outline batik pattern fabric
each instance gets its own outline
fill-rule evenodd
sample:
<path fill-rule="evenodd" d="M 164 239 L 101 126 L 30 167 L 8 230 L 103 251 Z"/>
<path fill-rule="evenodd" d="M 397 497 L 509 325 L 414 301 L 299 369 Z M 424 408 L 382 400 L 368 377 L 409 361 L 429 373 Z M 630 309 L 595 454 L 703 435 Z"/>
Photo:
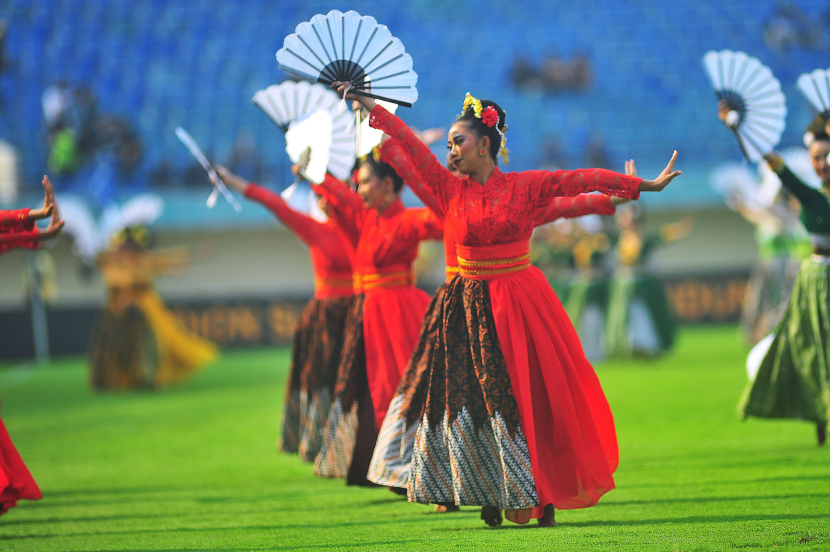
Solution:
<path fill-rule="evenodd" d="M 354 245 L 341 229 L 334 217 L 322 222 L 291 209 L 281 196 L 251 182 L 245 189 L 245 196 L 263 204 L 299 239 L 308 247 L 315 280 L 315 295 L 306 306 L 296 322 L 292 344 L 292 361 L 285 393 L 281 431 L 277 446 L 284 453 L 297 453 L 304 461 L 313 462 L 320 451 L 332 401 L 343 344 L 346 318 L 353 301 L 352 257 Z"/>
<path fill-rule="evenodd" d="M 282 452 L 297 453 L 303 461 L 314 462 L 320 450 L 333 398 L 338 366 L 343 348 L 345 324 L 349 309 L 353 301 L 352 297 L 332 297 L 323 299 L 311 298 L 296 322 L 292 345 L 292 364 L 286 388 L 281 436 L 278 446 Z"/>

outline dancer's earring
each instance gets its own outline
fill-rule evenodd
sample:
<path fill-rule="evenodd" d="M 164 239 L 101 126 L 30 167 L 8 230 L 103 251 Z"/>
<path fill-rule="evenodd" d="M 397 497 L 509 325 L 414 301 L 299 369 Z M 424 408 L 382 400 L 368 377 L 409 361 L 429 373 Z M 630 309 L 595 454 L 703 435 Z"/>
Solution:
<path fill-rule="evenodd" d="M 479 151 L 480 156 L 483 157 L 486 155 L 486 150 L 487 149 L 483 148 Z"/>

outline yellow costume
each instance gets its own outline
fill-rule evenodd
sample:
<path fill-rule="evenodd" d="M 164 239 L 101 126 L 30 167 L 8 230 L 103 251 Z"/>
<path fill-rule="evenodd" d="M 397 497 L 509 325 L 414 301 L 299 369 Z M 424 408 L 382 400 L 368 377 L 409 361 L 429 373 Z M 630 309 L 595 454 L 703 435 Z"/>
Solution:
<path fill-rule="evenodd" d="M 168 274 L 187 265 L 187 253 L 183 250 L 151 252 L 137 245 L 134 238 L 101 254 L 97 259 L 107 290 L 107 304 L 93 333 L 90 357 L 92 386 L 98 389 L 160 387 L 180 381 L 217 357 L 217 348 L 215 344 L 191 333 L 167 310 L 153 286 L 156 275 Z"/>

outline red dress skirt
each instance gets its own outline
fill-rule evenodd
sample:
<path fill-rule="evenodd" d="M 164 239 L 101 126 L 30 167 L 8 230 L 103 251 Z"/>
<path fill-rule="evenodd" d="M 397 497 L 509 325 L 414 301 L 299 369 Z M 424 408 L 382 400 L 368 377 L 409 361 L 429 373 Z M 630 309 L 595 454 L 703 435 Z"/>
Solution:
<path fill-rule="evenodd" d="M 562 305 L 540 271 L 527 263 L 528 242 L 523 242 L 485 247 L 457 247 L 461 274 L 450 283 L 442 306 L 442 322 L 431 366 L 432 375 L 424 402 L 421 422 L 417 430 L 408 488 L 410 500 L 415 502 L 491 506 L 507 510 L 507 518 L 522 523 L 542 515 L 542 506 L 552 503 L 558 510 L 594 506 L 604 493 L 614 488 L 613 474 L 619 461 L 613 417 L 595 372 L 585 357 L 578 337 Z"/>
<path fill-rule="evenodd" d="M 41 492 L 17 451 L 1 419 L 0 420 L 0 514 L 6 513 L 11 508 L 15 506 L 20 499 L 37 500 L 41 498 Z"/>

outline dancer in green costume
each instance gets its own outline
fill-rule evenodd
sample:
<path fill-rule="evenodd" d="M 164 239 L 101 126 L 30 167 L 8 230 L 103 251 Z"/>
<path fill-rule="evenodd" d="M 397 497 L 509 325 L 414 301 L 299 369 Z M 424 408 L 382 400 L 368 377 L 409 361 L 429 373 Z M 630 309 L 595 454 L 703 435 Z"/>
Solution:
<path fill-rule="evenodd" d="M 809 233 L 814 255 L 803 262 L 798 273 L 787 311 L 770 336 L 759 343 L 748 358 L 747 367 L 752 379 L 738 406 L 742 417 L 789 418 L 806 420 L 815 423 L 819 446 L 825 442 L 830 406 L 830 196 L 830 163 L 827 158 L 830 153 L 830 121 L 825 121 L 825 132 L 815 131 L 809 150 L 813 168 L 822 181 L 822 189 L 814 189 L 805 184 L 787 168 L 778 154 L 771 152 L 765 156 L 767 163 L 779 176 L 783 184 L 801 203 L 801 221 Z M 728 107 L 719 104 L 719 116 L 723 122 L 727 120 Z"/>
<path fill-rule="evenodd" d="M 648 262 L 653 252 L 659 245 L 684 239 L 691 232 L 692 220 L 686 219 L 674 224 L 664 224 L 659 232 L 648 235 L 640 231 L 640 207 L 633 204 L 618 210 L 616 221 L 620 230 L 615 249 L 617 265 L 608 287 L 608 311 L 604 334 L 605 352 L 609 358 L 654 357 L 670 349 L 674 343 L 676 332 L 676 324 L 664 289 L 660 281 L 648 271 Z M 633 176 L 637 174 L 634 160 L 626 161 L 626 174 Z"/>

